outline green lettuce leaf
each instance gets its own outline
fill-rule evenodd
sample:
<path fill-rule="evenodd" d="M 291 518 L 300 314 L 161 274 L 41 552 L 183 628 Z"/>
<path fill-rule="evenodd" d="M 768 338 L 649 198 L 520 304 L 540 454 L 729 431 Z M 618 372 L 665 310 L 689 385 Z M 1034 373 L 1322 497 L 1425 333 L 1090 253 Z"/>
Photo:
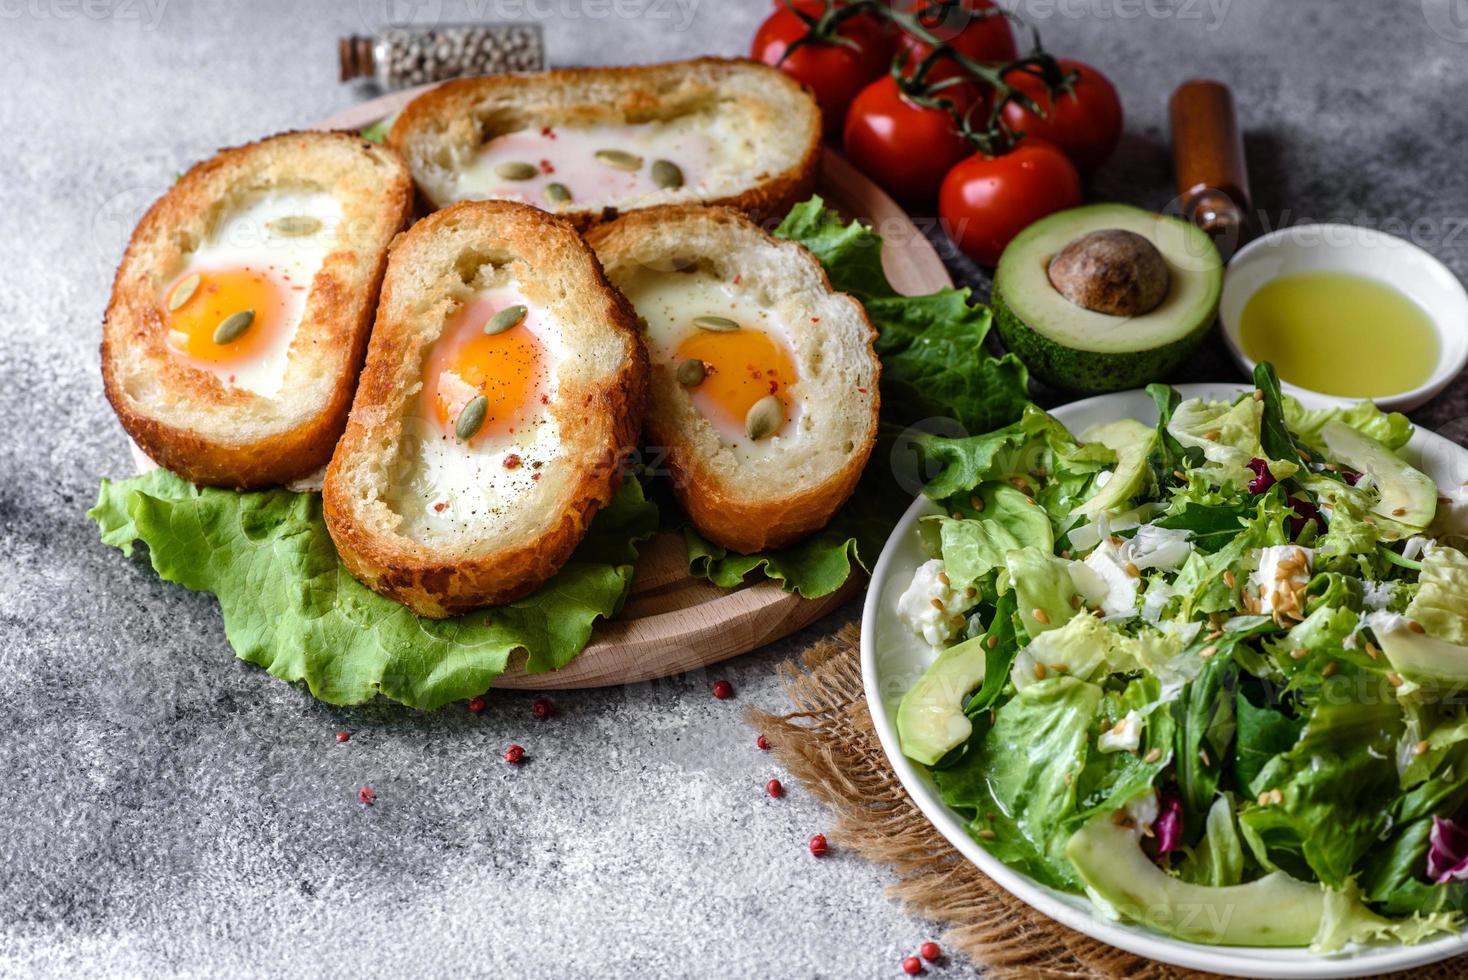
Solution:
<path fill-rule="evenodd" d="M 1402 712 L 1393 701 L 1352 701 L 1353 686 L 1342 682 L 1313 709 L 1297 741 L 1289 750 L 1267 762 L 1249 784 L 1250 793 L 1278 792 L 1280 799 L 1245 808 L 1239 818 L 1273 854 L 1300 857 L 1323 883 L 1336 890 L 1347 886 L 1356 864 L 1390 825 L 1390 814 L 1382 802 L 1393 798 L 1399 788 L 1394 749 L 1402 731 Z"/>
<path fill-rule="evenodd" d="M 1283 416 L 1290 430 L 1302 440 L 1314 446 L 1324 446 L 1320 430 L 1330 420 L 1338 420 L 1393 450 L 1399 450 L 1410 440 L 1413 428 L 1408 418 L 1399 412 L 1383 413 L 1372 401 L 1363 401 L 1347 407 L 1334 407 L 1312 410 L 1305 409 L 1294 397 L 1283 395 L 1282 400 Z"/>
<path fill-rule="evenodd" d="M 1227 887 L 1242 883 L 1244 867 L 1244 854 L 1234 817 L 1235 804 L 1231 794 L 1225 793 L 1216 798 L 1207 812 L 1203 837 L 1178 866 L 1178 874 L 1184 881 L 1210 887 Z"/>
<path fill-rule="evenodd" d="M 275 490 L 245 493 L 197 487 L 161 469 L 123 482 L 103 480 L 97 504 L 88 515 L 99 524 L 103 541 L 130 554 L 136 541 L 148 544 L 151 563 L 162 578 L 218 597 L 227 637 L 238 656 L 285 680 L 304 682 L 315 698 L 341 705 L 363 703 L 378 694 L 423 710 L 483 693 L 504 670 L 515 651 L 524 651 L 528 671 L 546 671 L 565 666 L 586 646 L 595 620 L 615 615 L 630 589 L 638 543 L 656 531 L 657 514 L 635 479 L 625 480 L 614 502 L 597 514 L 585 539 L 564 568 L 535 594 L 505 606 L 440 621 L 426 619 L 358 584 L 341 563 L 325 527 L 319 494 Z"/>
<path fill-rule="evenodd" d="M 1187 473 L 1202 462 L 1202 452 L 1195 448 L 1186 448 L 1169 432 L 1169 426 L 1176 411 L 1182 400 L 1180 393 L 1168 385 L 1153 382 L 1145 389 L 1158 408 L 1157 438 L 1149 458 L 1154 478 L 1153 482 L 1156 487 L 1167 487 L 1177 481 L 1176 473 Z"/>
<path fill-rule="evenodd" d="M 1131 680 L 1120 693 L 1106 691 L 1098 715 L 1103 721 L 1119 720 L 1135 710 L 1141 719 L 1142 730 L 1137 751 L 1100 752 L 1098 745 L 1088 753 L 1085 766 L 1076 780 L 1077 800 L 1075 812 L 1066 818 L 1066 837 L 1096 814 L 1115 812 L 1153 786 L 1172 761 L 1175 723 L 1171 712 L 1161 702 L 1161 686 L 1156 677 L 1144 676 Z"/>
<path fill-rule="evenodd" d="M 1244 486 L 1253 476 L 1247 465 L 1250 460 L 1260 456 L 1263 451 L 1260 445 L 1261 403 L 1250 397 L 1245 397 L 1235 402 L 1204 402 L 1199 399 L 1189 399 L 1177 405 L 1166 427 L 1167 433 L 1185 450 L 1195 450 L 1201 453 L 1205 460 L 1199 468 L 1216 485 Z"/>
<path fill-rule="evenodd" d="M 937 518 L 945 569 L 951 581 L 961 588 L 978 582 L 994 570 L 1005 567 L 1006 553 L 1026 547 L 1033 547 L 1048 553 L 1054 549 L 1053 528 L 1045 510 L 1024 493 L 1007 483 L 986 482 L 975 491 L 974 499 L 982 505 L 982 509 L 955 512 L 975 515 L 956 519 L 945 517 Z"/>
<path fill-rule="evenodd" d="M 1417 594 L 1407 608 L 1406 616 L 1425 628 L 1428 634 L 1442 640 L 1468 647 L 1468 556 L 1451 547 L 1439 544 L 1431 548 L 1422 560 Z"/>
<path fill-rule="evenodd" d="M 1099 686 L 1062 675 L 1028 687 L 998 708 L 992 725 L 977 726 L 967 754 L 956 767 L 933 772 L 941 795 L 952 806 L 975 813 L 974 830 L 993 830 L 993 837 L 979 837 L 980 843 L 1006 861 L 1045 883 L 1074 890 L 1080 885 L 1064 851 L 1066 818 L 1074 812 L 1078 781 L 1085 764 L 1103 694 Z"/>
<path fill-rule="evenodd" d="M 1254 374 L 1256 389 L 1261 392 L 1259 441 L 1266 458 L 1272 463 L 1279 461 L 1290 463 L 1297 472 L 1304 465 L 1286 420 L 1282 391 L 1275 369 L 1269 362 L 1256 363 Z"/>
<path fill-rule="evenodd" d="M 1187 684 L 1171 708 L 1177 721 L 1176 772 L 1179 794 L 1183 809 L 1186 840 L 1195 840 L 1202 831 L 1203 816 L 1216 794 L 1236 729 L 1233 691 L 1236 685 L 1238 670 L 1229 654 L 1225 652 L 1211 657 L 1197 677 Z"/>
<path fill-rule="evenodd" d="M 1008 684 L 1011 667 L 1019 648 L 1020 631 L 1016 621 L 1017 602 L 1015 593 L 1011 591 L 999 597 L 995 604 L 995 612 L 985 633 L 985 670 L 983 684 L 965 707 L 965 712 L 972 719 L 992 706 Z"/>

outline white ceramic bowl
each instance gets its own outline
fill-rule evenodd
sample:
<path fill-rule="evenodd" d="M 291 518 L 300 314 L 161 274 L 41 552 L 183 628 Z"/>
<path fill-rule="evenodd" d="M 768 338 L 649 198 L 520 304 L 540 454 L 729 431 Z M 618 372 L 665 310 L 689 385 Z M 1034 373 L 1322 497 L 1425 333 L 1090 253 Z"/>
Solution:
<path fill-rule="evenodd" d="M 1351 947 L 1324 957 L 1300 948 L 1253 948 L 1213 946 L 1182 941 L 1135 923 L 1106 919 L 1086 898 L 1051 889 L 1012 869 L 983 849 L 966 831 L 963 819 L 944 804 L 928 771 L 902 756 L 894 721 L 900 699 L 933 660 L 935 654 L 896 614 L 897 599 L 910 583 L 917 567 L 928 558 L 916 531 L 920 518 L 941 512 L 932 501 L 920 496 L 910 507 L 887 542 L 873 571 L 861 621 L 861 659 L 865 694 L 883 750 L 911 799 L 954 847 L 996 883 L 1043 914 L 1086 935 L 1132 953 L 1177 966 L 1235 976 L 1258 977 L 1323 978 L 1368 976 L 1420 966 L 1468 952 L 1468 932 L 1444 935 L 1415 946 L 1381 945 Z M 1091 425 L 1132 418 L 1155 423 L 1157 409 L 1145 392 L 1131 391 L 1085 399 L 1054 410 L 1053 414 L 1074 432 Z M 1468 477 L 1468 451 L 1443 437 L 1418 429 L 1404 453 L 1413 463 L 1444 486 L 1456 486 Z M 1249 389 L 1235 384 L 1179 385 L 1184 398 L 1230 399 Z M 1300 400 L 1309 408 L 1329 406 L 1331 400 L 1306 393 Z"/>
<path fill-rule="evenodd" d="M 1382 409 L 1406 411 L 1419 406 L 1443 390 L 1468 364 L 1468 293 L 1454 274 L 1439 260 L 1415 244 L 1369 228 L 1337 224 L 1316 224 L 1281 228 L 1251 242 L 1234 256 L 1227 267 L 1220 300 L 1219 314 L 1223 335 L 1235 359 L 1250 374 L 1256 363 L 1245 353 L 1239 339 L 1240 321 L 1245 304 L 1261 286 L 1286 274 L 1323 271 L 1350 273 L 1384 282 L 1406 294 L 1428 314 L 1440 338 L 1439 365 L 1427 382 L 1415 389 L 1374 399 Z M 1282 381 L 1283 387 L 1293 394 L 1306 390 Z M 1323 394 L 1334 402 L 1356 401 Z"/>

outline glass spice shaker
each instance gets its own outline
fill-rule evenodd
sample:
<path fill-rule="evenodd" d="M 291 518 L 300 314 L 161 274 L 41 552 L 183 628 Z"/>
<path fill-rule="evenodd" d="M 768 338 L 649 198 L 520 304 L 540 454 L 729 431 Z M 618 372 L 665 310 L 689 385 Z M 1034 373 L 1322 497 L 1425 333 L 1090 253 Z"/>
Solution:
<path fill-rule="evenodd" d="M 388 91 L 464 76 L 540 70 L 546 66 L 541 25 L 524 23 L 421 26 L 387 26 L 375 37 L 355 35 L 339 39 L 341 81 L 369 78 Z"/>

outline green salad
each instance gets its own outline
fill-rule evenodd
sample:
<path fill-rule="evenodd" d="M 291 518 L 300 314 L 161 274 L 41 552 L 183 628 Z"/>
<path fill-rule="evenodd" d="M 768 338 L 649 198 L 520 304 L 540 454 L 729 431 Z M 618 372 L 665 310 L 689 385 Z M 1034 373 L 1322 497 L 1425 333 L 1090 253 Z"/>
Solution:
<path fill-rule="evenodd" d="M 1310 411 L 1281 392 L 1272 368 L 1262 365 L 1254 389 L 1229 402 L 1186 400 L 1165 385 L 1149 387 L 1161 416 L 1155 426 L 1127 419 L 1074 434 L 1039 408 L 987 436 L 927 439 L 923 451 L 943 469 L 927 489 L 944 511 L 919 525 L 929 555 L 898 603 L 898 614 L 936 652 L 934 661 L 901 702 L 896 720 L 903 753 L 930 768 L 943 800 L 964 817 L 975 840 L 1006 865 L 1047 886 L 1088 896 L 1101 912 L 1199 943 L 1334 950 L 1354 941 L 1412 942 L 1461 927 L 1468 890 L 1468 578 L 1468 489 L 1439 486 L 1399 454 L 1412 434 L 1406 418 L 1363 405 Z"/>

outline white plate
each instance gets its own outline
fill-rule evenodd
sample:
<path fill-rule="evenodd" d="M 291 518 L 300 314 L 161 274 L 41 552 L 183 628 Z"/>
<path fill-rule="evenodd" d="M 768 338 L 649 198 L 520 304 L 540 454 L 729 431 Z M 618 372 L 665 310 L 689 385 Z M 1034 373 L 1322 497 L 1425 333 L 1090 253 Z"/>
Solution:
<path fill-rule="evenodd" d="M 875 567 L 864 608 L 861 636 L 861 658 L 866 696 L 884 752 L 911 798 L 944 836 L 969 860 L 1014 896 L 1066 926 L 1123 950 L 1176 966 L 1240 976 L 1296 978 L 1356 977 L 1419 966 L 1468 952 L 1468 931 L 1412 946 L 1358 946 L 1324 957 L 1296 948 L 1217 947 L 1180 941 L 1139 925 L 1105 919 L 1085 898 L 1052 890 L 1007 867 L 977 844 L 965 831 L 963 819 L 943 803 L 928 772 L 901 755 L 895 724 L 897 704 L 935 656 L 896 616 L 896 601 L 911 581 L 914 571 L 927 557 L 917 537 L 916 524 L 920 517 L 941 512 L 931 501 L 921 497 L 913 503 L 889 539 Z M 1075 433 L 1093 424 L 1131 418 L 1155 422 L 1155 405 L 1143 391 L 1130 391 L 1077 401 L 1051 413 Z M 1444 486 L 1458 486 L 1468 475 L 1468 451 L 1437 435 L 1418 429 L 1407 449 L 1407 457 Z M 1179 385 L 1183 396 L 1228 400 L 1249 389 L 1235 384 Z M 1308 407 L 1323 407 L 1332 400 L 1302 392 L 1297 397 Z"/>

